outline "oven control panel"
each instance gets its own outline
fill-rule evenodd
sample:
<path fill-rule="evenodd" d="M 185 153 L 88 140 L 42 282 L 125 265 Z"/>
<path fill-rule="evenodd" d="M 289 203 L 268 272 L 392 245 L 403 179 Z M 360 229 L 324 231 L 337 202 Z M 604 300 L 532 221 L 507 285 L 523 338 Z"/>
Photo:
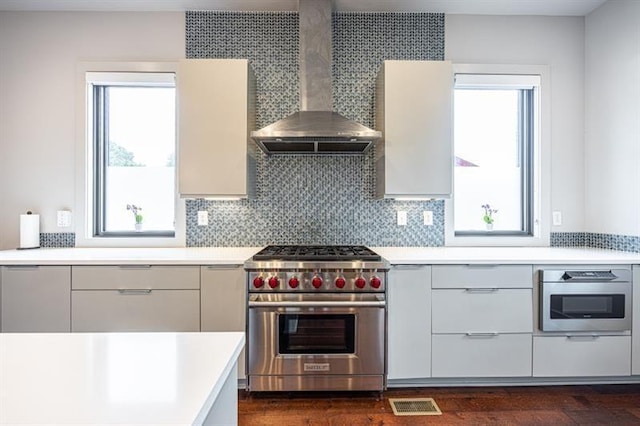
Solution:
<path fill-rule="evenodd" d="M 311 270 L 287 271 L 274 269 L 270 270 L 248 271 L 248 292 L 385 292 L 387 270 Z"/>

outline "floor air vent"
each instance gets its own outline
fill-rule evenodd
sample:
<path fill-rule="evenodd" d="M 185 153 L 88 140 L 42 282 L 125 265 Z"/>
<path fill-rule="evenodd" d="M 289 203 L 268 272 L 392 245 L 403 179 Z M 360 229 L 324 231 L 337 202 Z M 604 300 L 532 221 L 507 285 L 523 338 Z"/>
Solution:
<path fill-rule="evenodd" d="M 433 398 L 413 398 L 391 399 L 390 397 L 389 402 L 396 416 L 412 416 L 435 415 L 441 415 L 442 413 Z"/>

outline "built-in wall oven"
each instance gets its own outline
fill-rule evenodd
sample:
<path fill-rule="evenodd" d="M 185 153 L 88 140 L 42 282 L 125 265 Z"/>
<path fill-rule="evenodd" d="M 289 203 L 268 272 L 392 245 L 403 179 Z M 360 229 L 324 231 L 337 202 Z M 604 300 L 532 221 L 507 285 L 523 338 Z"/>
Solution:
<path fill-rule="evenodd" d="M 539 291 L 539 329 L 545 332 L 622 332 L 631 330 L 632 321 L 631 316 L 632 287 L 631 270 L 627 268 L 575 269 L 544 269 L 539 271 L 540 286 Z"/>
<path fill-rule="evenodd" d="M 270 259 L 262 260 L 261 255 L 245 264 L 248 279 L 247 326 L 247 390 L 252 391 L 346 390 L 383 390 L 385 386 L 386 362 L 386 277 L 388 266 L 380 257 L 362 247 L 348 249 L 343 246 L 306 247 L 302 256 L 298 246 L 271 246 L 266 249 Z M 297 261 L 291 259 L 289 252 L 297 252 Z M 337 249 L 340 255 L 318 254 L 331 252 L 335 254 Z"/>

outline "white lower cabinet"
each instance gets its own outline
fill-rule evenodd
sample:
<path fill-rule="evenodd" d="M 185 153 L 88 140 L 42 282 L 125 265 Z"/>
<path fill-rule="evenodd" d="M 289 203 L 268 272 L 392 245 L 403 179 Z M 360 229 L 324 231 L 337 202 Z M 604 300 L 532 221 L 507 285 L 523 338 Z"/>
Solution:
<path fill-rule="evenodd" d="M 245 331 L 246 315 L 246 276 L 241 265 L 213 265 L 201 267 L 201 332 Z M 238 379 L 245 379 L 245 358 L 244 348 L 238 359 Z"/>
<path fill-rule="evenodd" d="M 533 377 L 569 377 L 592 376 L 629 376 L 631 371 L 631 336 L 607 336 L 603 335 L 597 336 L 583 335 L 563 336 L 534 336 L 533 343 Z"/>
<path fill-rule="evenodd" d="M 438 265 L 433 267 L 432 285 L 432 378 L 483 377 L 530 377 L 532 373 L 533 298 L 533 274 L 531 265 Z"/>
<path fill-rule="evenodd" d="M 531 376 L 532 338 L 530 334 L 467 333 L 469 334 L 446 334 L 432 335 L 432 376 L 441 378 L 474 377 L 520 377 Z"/>
<path fill-rule="evenodd" d="M 1 328 L 3 332 L 70 332 L 70 308 L 71 274 L 69 266 L 26 266 L 2 266 L 1 271 Z"/>
<path fill-rule="evenodd" d="M 636 264 L 633 268 L 633 310 L 632 317 L 633 321 L 632 328 L 632 368 L 631 375 L 640 375 L 640 266 Z"/>
<path fill-rule="evenodd" d="M 388 379 L 403 379 L 426 378 L 431 376 L 431 267 L 424 265 L 398 265 L 391 268 L 388 277 Z"/>
<path fill-rule="evenodd" d="M 72 266 L 71 317 L 71 330 L 75 332 L 115 332 L 128 331 L 151 332 L 157 331 L 194 332 L 200 331 L 200 266 L 134 265 L 121 266 Z"/>

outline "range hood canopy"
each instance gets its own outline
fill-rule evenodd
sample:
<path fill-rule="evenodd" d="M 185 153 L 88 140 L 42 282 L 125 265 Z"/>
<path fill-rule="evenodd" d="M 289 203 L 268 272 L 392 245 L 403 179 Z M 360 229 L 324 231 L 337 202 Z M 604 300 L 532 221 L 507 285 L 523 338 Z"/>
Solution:
<path fill-rule="evenodd" d="M 299 57 L 300 71 L 300 98 L 301 110 L 287 117 L 259 130 L 251 132 L 251 136 L 266 154 L 360 153 L 366 152 L 381 136 L 381 132 L 373 130 L 332 111 L 332 80 L 331 71 L 332 63 L 331 40 L 331 0 L 299 0 L 300 38 Z"/>

